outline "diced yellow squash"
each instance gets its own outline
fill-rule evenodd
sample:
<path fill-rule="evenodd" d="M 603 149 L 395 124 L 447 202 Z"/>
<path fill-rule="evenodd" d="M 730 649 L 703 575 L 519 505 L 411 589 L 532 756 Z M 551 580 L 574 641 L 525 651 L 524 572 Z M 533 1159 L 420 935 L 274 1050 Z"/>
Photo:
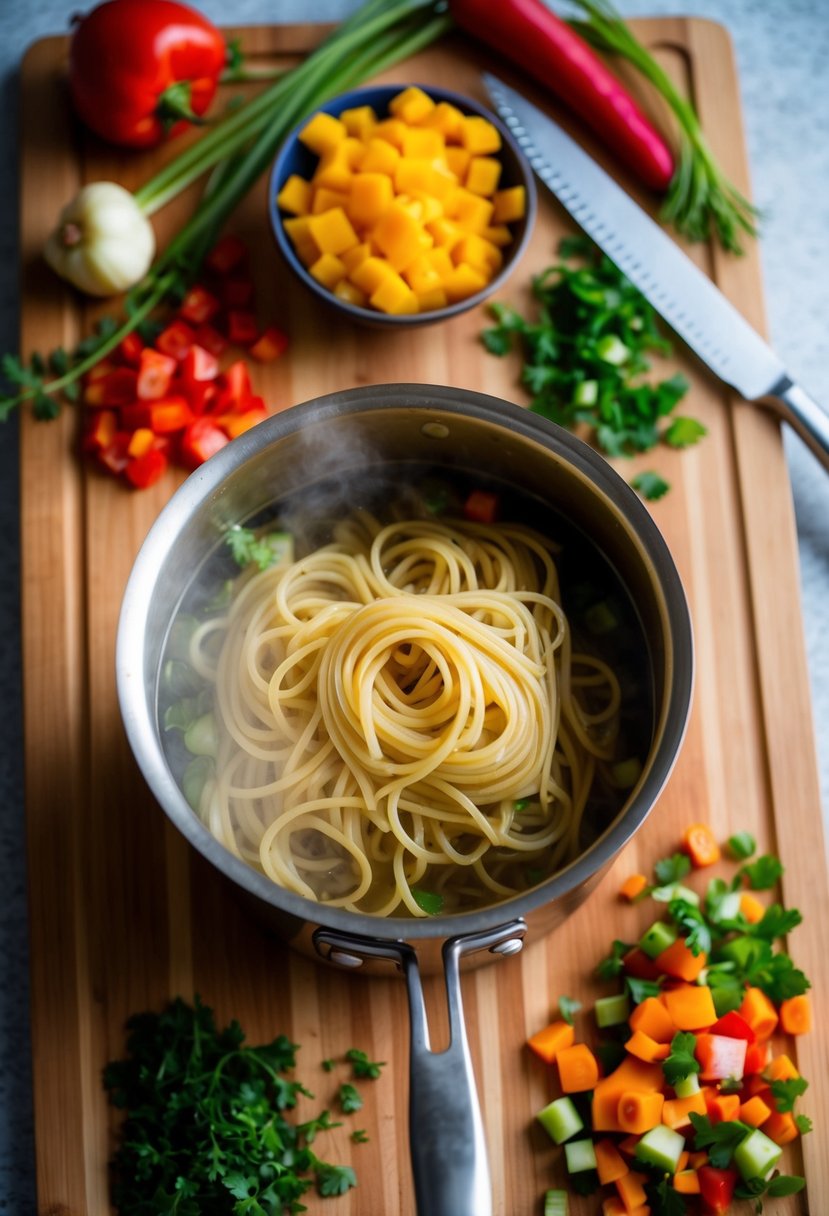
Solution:
<path fill-rule="evenodd" d="M 403 137 L 402 153 L 404 157 L 413 158 L 420 158 L 429 160 L 445 156 L 445 141 L 440 131 L 428 128 L 406 127 Z"/>
<path fill-rule="evenodd" d="M 344 125 L 349 136 L 355 137 L 364 143 L 370 138 L 373 128 L 379 120 L 372 106 L 364 105 L 347 109 L 341 112 L 340 119 Z"/>
<path fill-rule="evenodd" d="M 446 215 L 426 224 L 426 229 L 432 236 L 436 245 L 451 249 L 464 235 L 462 228 Z"/>
<path fill-rule="evenodd" d="M 422 228 L 418 221 L 397 203 L 393 203 L 372 231 L 372 236 L 393 269 L 399 271 L 406 267 L 422 250 L 419 238 Z"/>
<path fill-rule="evenodd" d="M 395 146 L 384 139 L 372 137 L 368 141 L 364 154 L 360 162 L 359 168 L 361 172 L 373 172 L 384 173 L 390 176 L 394 173 L 396 165 L 400 158 L 400 152 Z"/>
<path fill-rule="evenodd" d="M 309 227 L 311 235 L 322 253 L 339 254 L 360 243 L 357 235 L 342 206 L 335 208 L 309 219 Z"/>
<path fill-rule="evenodd" d="M 338 282 L 334 288 L 334 295 L 346 303 L 350 304 L 357 307 L 366 307 L 368 304 L 368 296 L 345 277 Z"/>
<path fill-rule="evenodd" d="M 435 103 L 423 90 L 416 86 L 409 86 L 391 100 L 389 104 L 389 112 L 401 119 L 407 124 L 416 124 L 424 121 L 436 108 Z"/>
<path fill-rule="evenodd" d="M 501 147 L 501 137 L 497 128 L 486 118 L 476 115 L 469 115 L 463 117 L 460 135 L 460 143 L 474 156 L 485 155 L 499 151 Z"/>
<path fill-rule="evenodd" d="M 445 160 L 449 168 L 455 175 L 459 182 L 463 182 L 469 167 L 472 157 L 470 153 L 466 148 L 459 146 L 448 146 L 445 150 Z"/>
<path fill-rule="evenodd" d="M 423 121 L 424 126 L 434 128 L 442 133 L 446 141 L 459 141 L 461 134 L 463 119 L 463 114 L 457 107 L 445 101 L 437 103 Z"/>
<path fill-rule="evenodd" d="M 383 173 L 358 172 L 353 177 L 350 195 L 346 210 L 351 222 L 358 228 L 371 228 L 381 217 L 393 202 L 394 190 L 391 178 Z"/>
<path fill-rule="evenodd" d="M 498 186 L 502 167 L 500 161 L 493 157 L 476 157 L 471 158 L 464 183 L 466 189 L 475 194 L 490 198 L 495 192 Z"/>
<path fill-rule="evenodd" d="M 481 232 L 482 236 L 493 244 L 502 247 L 509 245 L 513 239 L 513 235 L 510 230 L 505 224 L 489 226 Z"/>
<path fill-rule="evenodd" d="M 320 156 L 334 149 L 348 134 L 345 124 L 339 119 L 320 110 L 311 118 L 299 134 L 300 141 L 313 152 Z"/>
<path fill-rule="evenodd" d="M 343 252 L 340 257 L 346 269 L 347 274 L 351 274 L 353 270 L 371 255 L 371 248 L 368 242 L 363 242 Z"/>
<path fill-rule="evenodd" d="M 418 303 L 416 295 L 399 275 L 394 274 L 385 279 L 371 296 L 370 301 L 371 305 L 380 311 L 392 315 L 400 315 L 416 313 L 418 309 Z"/>
<path fill-rule="evenodd" d="M 351 282 L 370 297 L 385 279 L 395 274 L 388 262 L 382 257 L 372 255 L 360 262 L 348 275 Z"/>
<path fill-rule="evenodd" d="M 465 236 L 453 247 L 451 255 L 454 264 L 465 262 L 479 270 L 490 278 L 501 269 L 503 262 L 503 256 L 499 248 L 478 234 L 470 233 Z"/>
<path fill-rule="evenodd" d="M 311 207 L 312 188 L 310 183 L 296 174 L 292 174 L 285 182 L 277 197 L 277 205 L 282 209 L 298 216 L 307 214 Z"/>
<path fill-rule="evenodd" d="M 318 215 L 328 210 L 339 207 L 346 209 L 349 201 L 350 193 L 331 189 L 325 186 L 320 186 L 313 189 L 313 200 L 311 206 L 311 214 Z"/>
<path fill-rule="evenodd" d="M 460 226 L 468 231 L 481 232 L 490 225 L 493 218 L 493 203 L 489 200 L 474 194 L 461 187 L 455 190 L 445 203 L 446 215 L 455 220 Z"/>
<path fill-rule="evenodd" d="M 313 176 L 312 181 L 315 188 L 324 187 L 344 193 L 349 193 L 353 172 L 345 146 L 342 144 L 322 155 Z"/>
<path fill-rule="evenodd" d="M 323 253 L 309 268 L 311 274 L 316 280 L 329 289 L 333 289 L 346 275 L 345 267 L 340 259 L 331 253 Z"/>
<path fill-rule="evenodd" d="M 450 304 L 466 298 L 484 289 L 487 283 L 487 278 L 482 272 L 466 263 L 459 263 L 444 281 L 443 287 Z"/>
<path fill-rule="evenodd" d="M 310 231 L 309 217 L 297 217 L 283 220 L 283 227 L 292 243 L 301 262 L 307 267 L 314 263 L 320 255 L 320 251 Z"/>
<path fill-rule="evenodd" d="M 442 287 L 441 277 L 436 268 L 429 258 L 428 253 L 424 252 L 413 260 L 402 272 L 403 278 L 417 295 Z"/>
<path fill-rule="evenodd" d="M 394 146 L 398 151 L 402 151 L 404 136 L 407 128 L 405 122 L 396 118 L 380 120 L 374 129 L 373 138 L 384 140 Z"/>
<path fill-rule="evenodd" d="M 497 191 L 493 197 L 493 222 L 498 225 L 518 220 L 524 217 L 526 209 L 526 192 L 524 186 L 519 185 Z"/>

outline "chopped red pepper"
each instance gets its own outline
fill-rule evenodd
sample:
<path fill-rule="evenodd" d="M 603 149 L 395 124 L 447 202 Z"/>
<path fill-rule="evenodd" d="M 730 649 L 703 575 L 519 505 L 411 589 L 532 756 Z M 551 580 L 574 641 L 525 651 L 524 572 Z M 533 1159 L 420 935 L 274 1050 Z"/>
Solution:
<path fill-rule="evenodd" d="M 88 452 L 98 452 L 110 446 L 114 440 L 117 429 L 117 416 L 115 410 L 103 409 L 91 414 L 85 433 L 83 443 L 84 450 Z"/>
<path fill-rule="evenodd" d="M 100 404 L 107 406 L 119 406 L 135 399 L 137 386 L 137 371 L 132 368 L 118 368 L 113 371 L 103 378 L 90 385 L 85 394 L 85 402 L 90 405 L 98 403 L 93 400 L 93 396 L 100 396 Z"/>
<path fill-rule="evenodd" d="M 144 348 L 144 343 L 137 333 L 133 332 L 126 335 L 121 341 L 118 348 L 119 353 L 124 361 L 131 366 L 137 367 L 139 365 L 141 353 Z"/>
<path fill-rule="evenodd" d="M 258 336 L 258 327 L 255 315 L 250 312 L 242 310 L 233 310 L 228 312 L 227 319 L 227 330 L 230 341 L 239 345 L 246 346 L 252 344 Z"/>
<path fill-rule="evenodd" d="M 288 347 L 288 336 L 276 326 L 268 326 L 249 349 L 249 354 L 259 362 L 270 362 L 281 356 Z"/>
<path fill-rule="evenodd" d="M 141 351 L 136 390 L 137 397 L 142 400 L 151 400 L 163 397 L 168 390 L 177 365 L 175 359 L 152 348 L 148 347 Z"/>
<path fill-rule="evenodd" d="M 189 386 L 214 381 L 219 373 L 219 364 L 216 356 L 194 342 L 181 364 L 181 374 L 183 379 Z"/>
<path fill-rule="evenodd" d="M 717 1020 L 710 1029 L 710 1033 L 714 1035 L 721 1035 L 733 1038 L 745 1039 L 749 1043 L 756 1043 L 756 1034 L 745 1019 L 735 1011 L 730 1011 Z"/>
<path fill-rule="evenodd" d="M 703 1201 L 707 1204 L 712 1216 L 724 1216 L 732 1201 L 734 1192 L 738 1179 L 738 1172 L 733 1168 L 720 1169 L 707 1165 L 702 1165 L 697 1172 L 700 1186 L 700 1194 Z"/>
<path fill-rule="evenodd" d="M 463 507 L 464 517 L 468 520 L 479 523 L 490 524 L 494 522 L 498 511 L 498 497 L 493 493 L 481 490 L 475 490 L 470 493 Z"/>
<path fill-rule="evenodd" d="M 179 313 L 182 319 L 195 325 L 199 325 L 209 322 L 220 311 L 220 300 L 203 286 L 195 284 L 186 292 L 179 309 Z"/>
<path fill-rule="evenodd" d="M 205 258 L 205 265 L 217 273 L 223 275 L 228 274 L 247 260 L 247 248 L 241 239 L 231 234 L 222 236 Z"/>
<path fill-rule="evenodd" d="M 157 448 L 151 448 L 143 454 L 129 459 L 124 470 L 127 479 L 135 488 L 147 488 L 159 480 L 168 467 L 168 459 L 164 451 Z"/>
<path fill-rule="evenodd" d="M 216 419 L 230 439 L 237 437 L 262 421 L 268 416 L 266 407 L 260 398 L 252 398 L 252 401 L 261 402 L 241 413 L 225 415 Z"/>
<path fill-rule="evenodd" d="M 182 320 L 174 320 L 157 337 L 155 341 L 156 349 L 178 361 L 182 361 L 195 341 L 195 331 Z"/>
<path fill-rule="evenodd" d="M 211 457 L 230 441 L 227 435 L 213 418 L 203 416 L 196 419 L 187 426 L 181 438 L 180 455 L 183 463 L 188 467 L 194 469 Z"/>
<path fill-rule="evenodd" d="M 124 472 L 129 461 L 128 450 L 131 434 L 125 431 L 117 431 L 110 444 L 98 452 L 97 457 L 100 463 L 111 472 L 119 476 Z"/>
<path fill-rule="evenodd" d="M 248 308 L 254 297 L 254 282 L 248 277 L 228 277 L 222 284 L 221 290 L 223 306 L 229 310 L 244 309 Z"/>
<path fill-rule="evenodd" d="M 252 394 L 250 376 L 247 364 L 242 360 L 237 360 L 224 370 L 221 378 L 222 385 L 214 407 L 214 412 L 221 414 L 231 411 L 240 412 L 245 406 Z"/>
<path fill-rule="evenodd" d="M 202 323 L 195 331 L 195 343 L 219 358 L 227 348 L 228 342 L 224 335 L 211 325 Z"/>

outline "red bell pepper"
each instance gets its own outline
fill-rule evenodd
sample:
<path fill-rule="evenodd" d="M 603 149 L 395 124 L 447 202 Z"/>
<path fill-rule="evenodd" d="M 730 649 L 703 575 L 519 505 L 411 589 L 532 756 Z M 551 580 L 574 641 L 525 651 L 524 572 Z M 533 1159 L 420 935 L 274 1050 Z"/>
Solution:
<path fill-rule="evenodd" d="M 167 469 L 168 465 L 168 459 L 164 451 L 158 448 L 151 448 L 143 454 L 129 459 L 124 469 L 127 480 L 136 488 L 146 488 L 158 481 Z"/>
<path fill-rule="evenodd" d="M 194 284 L 185 294 L 179 309 L 179 313 L 182 319 L 194 325 L 200 325 L 208 322 L 219 312 L 221 305 L 216 296 L 199 284 Z"/>
<path fill-rule="evenodd" d="M 259 337 L 249 348 L 249 354 L 259 362 L 270 362 L 281 356 L 288 347 L 288 336 L 277 327 L 272 325 L 267 327 Z"/>
<path fill-rule="evenodd" d="M 610 71 L 582 37 L 540 0 L 450 0 L 449 13 L 458 26 L 516 64 L 521 70 L 558 95 L 646 185 L 661 192 L 668 188 L 674 172 L 674 158 L 668 146 L 618 79 Z"/>
<path fill-rule="evenodd" d="M 739 1177 L 735 1168 L 720 1169 L 707 1165 L 702 1165 L 697 1172 L 700 1188 L 700 1195 L 710 1216 L 723 1216 L 727 1212 L 732 1201 L 735 1188 Z"/>
<path fill-rule="evenodd" d="M 221 356 L 227 348 L 229 342 L 221 332 L 210 324 L 202 324 L 195 330 L 195 343 L 217 357 Z"/>
<path fill-rule="evenodd" d="M 144 348 L 144 343 L 137 333 L 133 332 L 126 335 L 119 344 L 118 351 L 124 362 L 133 367 L 138 367 L 140 360 L 141 353 Z"/>
<path fill-rule="evenodd" d="M 722 1035 L 727 1037 L 744 1039 L 750 1044 L 756 1042 L 756 1034 L 745 1019 L 735 1011 L 730 1011 L 717 1020 L 710 1029 L 710 1033 L 714 1035 Z"/>
<path fill-rule="evenodd" d="M 181 437 L 180 448 L 180 456 L 183 464 L 193 470 L 229 443 L 229 438 L 214 419 L 207 416 L 197 418 L 187 426 Z"/>
<path fill-rule="evenodd" d="M 182 320 L 174 320 L 159 333 L 155 340 L 155 347 L 159 351 L 178 361 L 183 360 L 195 341 L 195 331 Z"/>
<path fill-rule="evenodd" d="M 145 401 L 162 398 L 168 390 L 177 366 L 176 359 L 147 346 L 140 354 L 136 392 L 138 398 Z"/>
<path fill-rule="evenodd" d="M 493 493 L 481 490 L 474 490 L 468 496 L 463 506 L 463 513 L 465 518 L 470 521 L 486 524 L 490 524 L 495 521 L 498 510 L 498 496 Z"/>
<path fill-rule="evenodd" d="M 221 275 L 226 275 L 247 262 L 247 247 L 241 239 L 231 234 L 226 234 L 218 240 L 215 246 L 210 250 L 205 259 L 205 264 L 208 268 Z"/>
<path fill-rule="evenodd" d="M 227 313 L 227 330 L 230 341 L 238 345 L 247 346 L 253 343 L 257 338 L 259 332 L 255 315 L 249 311 L 241 310 L 232 310 Z"/>
<path fill-rule="evenodd" d="M 190 348 L 181 364 L 181 375 L 188 388 L 193 385 L 213 381 L 219 373 L 219 364 L 216 356 L 196 343 L 194 343 Z"/>
<path fill-rule="evenodd" d="M 201 119 L 212 101 L 227 58 L 227 47 L 219 30 L 199 12 L 174 0 L 108 0 L 79 20 L 71 41 L 69 63 L 69 82 L 72 101 L 81 120 L 101 137 L 121 147 L 152 147 Z"/>

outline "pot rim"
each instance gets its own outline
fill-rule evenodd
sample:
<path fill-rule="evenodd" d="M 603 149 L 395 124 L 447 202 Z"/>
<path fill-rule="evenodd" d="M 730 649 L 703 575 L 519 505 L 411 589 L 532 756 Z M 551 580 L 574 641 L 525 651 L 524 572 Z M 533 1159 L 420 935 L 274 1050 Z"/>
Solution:
<path fill-rule="evenodd" d="M 682 584 L 666 542 L 643 502 L 601 455 L 571 433 L 511 402 L 472 390 L 415 383 L 390 383 L 342 390 L 303 402 L 267 419 L 226 446 L 188 477 L 160 512 L 139 551 L 124 593 L 116 643 L 116 677 L 121 713 L 130 745 L 145 779 L 160 806 L 193 847 L 239 887 L 299 921 L 316 923 L 338 931 L 387 940 L 433 939 L 487 930 L 568 895 L 605 868 L 646 820 L 671 773 L 686 730 L 693 688 L 693 646 L 689 609 Z M 439 410 L 444 414 L 474 415 L 507 433 L 524 437 L 559 455 L 606 500 L 654 572 L 660 594 L 669 690 L 656 725 L 649 761 L 633 793 L 606 830 L 572 862 L 526 893 L 474 910 L 424 918 L 380 917 L 318 903 L 281 887 L 229 851 L 209 831 L 189 805 L 167 766 L 144 687 L 144 630 L 157 578 L 180 531 L 196 510 L 217 495 L 224 481 L 256 454 L 313 421 L 316 426 L 332 417 L 387 410 Z"/>

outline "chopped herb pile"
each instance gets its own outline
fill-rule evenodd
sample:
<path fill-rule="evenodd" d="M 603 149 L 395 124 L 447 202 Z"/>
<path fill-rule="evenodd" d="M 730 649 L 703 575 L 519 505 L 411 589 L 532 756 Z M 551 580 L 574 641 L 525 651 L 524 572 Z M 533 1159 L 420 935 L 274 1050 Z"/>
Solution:
<path fill-rule="evenodd" d="M 353 1168 L 322 1161 L 310 1147 L 319 1132 L 335 1127 L 327 1111 L 302 1124 L 288 1119 L 300 1095 L 311 1096 L 301 1083 L 286 1076 L 294 1068 L 297 1047 L 282 1034 L 264 1046 L 247 1046 L 238 1021 L 218 1031 L 211 1010 L 196 998 L 193 1007 L 178 998 L 161 1013 L 145 1012 L 129 1019 L 128 1058 L 107 1065 L 103 1082 L 113 1104 L 127 1112 L 113 1162 L 113 1201 L 121 1216 L 150 1216 L 159 1212 L 183 1216 L 280 1216 L 307 1210 L 299 1199 L 314 1185 L 321 1196 L 341 1195 L 357 1184 Z"/>
<path fill-rule="evenodd" d="M 680 373 L 653 384 L 645 379 L 651 353 L 669 354 L 671 347 L 658 328 L 656 313 L 637 287 L 585 236 L 570 236 L 559 244 L 560 261 L 532 279 L 532 289 L 539 308 L 532 320 L 500 302 L 489 305 L 496 324 L 482 332 L 482 341 L 489 352 L 502 357 L 517 347 L 524 359 L 521 379 L 531 396 L 530 409 L 571 430 L 583 424 L 600 450 L 613 457 L 648 452 L 662 442 L 677 449 L 692 445 L 705 435 L 707 429 L 692 417 L 670 416 L 690 386 Z M 644 497 L 658 498 L 668 490 L 668 484 L 654 472 L 641 472 L 633 483 Z"/>

